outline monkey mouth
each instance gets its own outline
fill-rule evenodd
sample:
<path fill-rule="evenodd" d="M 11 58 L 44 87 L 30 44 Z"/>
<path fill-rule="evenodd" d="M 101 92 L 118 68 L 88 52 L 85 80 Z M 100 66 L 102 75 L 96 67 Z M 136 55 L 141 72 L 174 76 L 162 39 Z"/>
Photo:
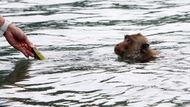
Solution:
<path fill-rule="evenodd" d="M 120 58 L 127 59 L 137 59 L 141 56 L 139 52 L 139 50 L 127 52 L 126 50 L 125 52 L 117 48 L 115 48 L 114 50 L 116 55 L 117 54 Z"/>
<path fill-rule="evenodd" d="M 120 50 L 120 49 L 116 47 L 114 50 L 115 54 L 116 54 L 120 57 L 123 57 L 124 56 L 124 52 Z"/>

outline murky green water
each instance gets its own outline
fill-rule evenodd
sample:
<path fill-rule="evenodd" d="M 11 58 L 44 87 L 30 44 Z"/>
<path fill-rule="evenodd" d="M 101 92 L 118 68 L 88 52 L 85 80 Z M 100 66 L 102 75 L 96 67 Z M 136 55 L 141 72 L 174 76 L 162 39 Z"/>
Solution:
<path fill-rule="evenodd" d="M 0 3 L 0 11 L 3 16 L 14 23 L 25 31 L 32 42 L 36 44 L 41 51 L 47 58 L 44 62 L 31 59 L 25 59 L 23 55 L 8 45 L 4 37 L 0 37 L 0 106 L 5 107 L 93 107 L 95 106 L 110 107 L 189 107 L 190 105 L 190 29 L 190 1 L 176 0 L 2 0 Z M 151 46 L 161 52 L 160 57 L 153 61 L 146 63 L 136 63 L 130 64 L 126 62 L 119 61 L 113 51 L 114 45 L 122 40 L 124 35 L 139 32 L 143 34 L 151 41 Z"/>

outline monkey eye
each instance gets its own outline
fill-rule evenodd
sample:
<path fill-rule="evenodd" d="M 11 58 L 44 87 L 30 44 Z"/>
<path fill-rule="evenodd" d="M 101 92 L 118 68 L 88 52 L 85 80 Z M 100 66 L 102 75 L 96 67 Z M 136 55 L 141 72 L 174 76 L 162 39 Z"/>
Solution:
<path fill-rule="evenodd" d="M 134 41 L 130 38 L 128 38 L 126 39 L 128 44 L 132 44 L 133 42 Z"/>

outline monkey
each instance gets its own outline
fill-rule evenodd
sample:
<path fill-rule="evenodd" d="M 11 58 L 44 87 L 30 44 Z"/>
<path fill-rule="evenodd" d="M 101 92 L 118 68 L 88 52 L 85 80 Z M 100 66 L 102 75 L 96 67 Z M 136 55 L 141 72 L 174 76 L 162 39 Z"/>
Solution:
<path fill-rule="evenodd" d="M 121 42 L 115 45 L 114 49 L 115 55 L 116 53 L 119 57 L 120 58 L 130 60 L 141 62 L 147 62 L 152 60 L 156 58 L 156 57 L 159 53 L 156 51 L 150 48 L 150 45 L 147 38 L 140 33 L 136 33 L 138 34 L 125 35 L 124 37 L 124 41 Z"/>

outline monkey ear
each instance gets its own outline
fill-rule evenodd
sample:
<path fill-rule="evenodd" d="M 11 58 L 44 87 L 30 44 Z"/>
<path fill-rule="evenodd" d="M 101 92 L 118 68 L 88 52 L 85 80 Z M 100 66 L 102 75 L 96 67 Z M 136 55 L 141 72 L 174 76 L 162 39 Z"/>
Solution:
<path fill-rule="evenodd" d="M 147 52 L 149 48 L 149 44 L 147 43 L 143 44 L 141 46 L 141 53 L 146 53 L 146 50 Z"/>
<path fill-rule="evenodd" d="M 128 35 L 126 35 L 125 34 L 124 39 L 126 39 L 130 36 Z"/>
<path fill-rule="evenodd" d="M 138 36 L 142 36 L 142 34 L 141 33 L 137 33 Z"/>

